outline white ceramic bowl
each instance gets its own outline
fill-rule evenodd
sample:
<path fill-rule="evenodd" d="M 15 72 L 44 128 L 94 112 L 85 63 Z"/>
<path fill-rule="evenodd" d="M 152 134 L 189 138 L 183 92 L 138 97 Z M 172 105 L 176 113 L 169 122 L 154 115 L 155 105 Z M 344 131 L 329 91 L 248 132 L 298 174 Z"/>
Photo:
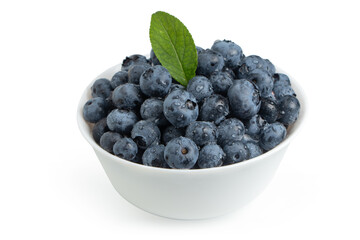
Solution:
<path fill-rule="evenodd" d="M 86 101 L 91 98 L 90 90 L 92 83 L 85 89 L 78 106 L 77 113 L 78 125 L 82 134 L 93 148 L 113 186 L 121 196 L 134 205 L 148 212 L 165 217 L 176 219 L 203 219 L 223 215 L 247 204 L 260 194 L 272 179 L 291 141 L 295 136 L 304 120 L 306 109 L 306 104 L 303 92 L 295 80 L 291 78 L 292 85 L 296 93 L 301 105 L 300 115 L 295 124 L 290 128 L 284 141 L 275 148 L 258 157 L 239 163 L 215 168 L 184 170 L 156 168 L 133 163 L 115 156 L 105 151 L 94 141 L 91 131 L 91 125 L 84 120 L 82 114 L 82 109 Z M 99 75 L 96 79 L 102 77 L 110 79 L 115 73 L 121 69 L 121 63 Z"/>

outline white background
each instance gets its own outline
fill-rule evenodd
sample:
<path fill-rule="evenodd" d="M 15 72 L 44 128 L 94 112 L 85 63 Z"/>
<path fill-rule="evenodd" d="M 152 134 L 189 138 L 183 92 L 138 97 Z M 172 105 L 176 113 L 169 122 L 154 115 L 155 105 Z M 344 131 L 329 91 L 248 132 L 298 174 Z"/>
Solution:
<path fill-rule="evenodd" d="M 0 183 L 0 239 L 224 239 L 232 236 L 237 239 L 359 239 L 360 211 L 359 185 L 360 181 L 359 133 L 359 68 L 360 64 L 359 9 L 354 1 L 188 1 L 41 1 L 0 1 L 0 69 L 1 73 L 0 98 L 0 132 L 1 146 Z M 83 90 L 93 78 L 108 68 L 121 62 L 125 56 L 136 53 L 147 54 L 151 48 L 148 35 L 151 14 L 160 9 L 178 17 L 188 28 L 198 46 L 209 48 L 215 39 L 229 39 L 239 44 L 246 55 L 256 54 L 269 59 L 297 79 L 306 91 L 309 104 L 307 122 L 298 137 L 292 142 L 275 178 L 265 192 L 249 205 L 227 216 L 203 221 L 177 221 L 154 216 L 132 206 L 115 192 L 90 146 L 82 137 L 76 125 L 76 107 Z"/>

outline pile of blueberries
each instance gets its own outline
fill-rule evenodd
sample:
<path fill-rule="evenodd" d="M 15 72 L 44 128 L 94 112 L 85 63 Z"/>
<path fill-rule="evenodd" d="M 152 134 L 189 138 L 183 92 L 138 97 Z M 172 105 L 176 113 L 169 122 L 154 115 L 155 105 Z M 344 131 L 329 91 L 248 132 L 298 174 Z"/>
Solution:
<path fill-rule="evenodd" d="M 297 120 L 300 109 L 300 105 L 287 75 L 276 72 L 274 65 L 268 60 L 255 55 L 244 56 L 240 46 L 231 41 L 225 40 L 216 40 L 210 50 L 197 47 L 198 63 L 196 74 L 185 87 L 177 83 L 159 61 L 152 50 L 149 59 L 142 55 L 135 54 L 124 58 L 121 69 L 110 80 L 105 78 L 97 79 L 91 87 L 92 98 L 84 105 L 83 116 L 86 121 L 93 124 L 92 133 L 95 141 L 105 150 L 123 159 L 148 166 L 167 168 L 186 169 L 211 168 L 236 163 L 256 157 L 273 148 L 283 141 L 287 133 L 287 128 Z"/>

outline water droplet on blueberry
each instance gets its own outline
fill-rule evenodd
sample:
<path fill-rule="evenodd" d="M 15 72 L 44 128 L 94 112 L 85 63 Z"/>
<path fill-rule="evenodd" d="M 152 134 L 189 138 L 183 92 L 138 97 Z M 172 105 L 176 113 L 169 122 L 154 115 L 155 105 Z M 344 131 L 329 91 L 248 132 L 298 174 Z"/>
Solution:
<path fill-rule="evenodd" d="M 195 90 L 198 92 L 202 91 L 204 88 L 204 86 L 203 85 L 200 85 L 196 86 Z"/>

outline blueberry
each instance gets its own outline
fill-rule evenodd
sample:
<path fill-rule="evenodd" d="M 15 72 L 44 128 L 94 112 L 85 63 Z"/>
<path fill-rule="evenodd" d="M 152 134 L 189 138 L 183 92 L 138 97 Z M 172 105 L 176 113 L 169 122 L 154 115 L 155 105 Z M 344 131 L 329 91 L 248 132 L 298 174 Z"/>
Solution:
<path fill-rule="evenodd" d="M 152 48 L 150 54 L 150 61 L 154 67 L 156 65 L 161 65 L 160 61 L 159 61 L 154 52 Z"/>
<path fill-rule="evenodd" d="M 223 146 L 223 151 L 225 152 L 226 156 L 224 161 L 224 165 L 232 164 L 236 163 L 249 159 L 249 153 L 245 145 L 242 141 L 232 141 L 234 142 L 230 142 Z"/>
<path fill-rule="evenodd" d="M 244 57 L 241 47 L 231 41 L 227 40 L 219 41 L 218 39 L 217 42 L 216 40 L 211 48 L 211 49 L 215 51 L 220 53 L 224 58 L 225 62 L 225 66 L 229 68 L 234 68 L 239 65 L 239 64 Z"/>
<path fill-rule="evenodd" d="M 279 110 L 277 105 L 273 100 L 265 98 L 266 99 L 261 99 L 261 105 L 259 113 L 259 115 L 269 123 L 273 123 L 274 122 L 278 119 L 279 115 Z"/>
<path fill-rule="evenodd" d="M 136 123 L 131 131 L 131 136 L 132 138 L 137 144 L 140 149 L 145 149 L 154 143 L 158 143 L 160 139 L 160 135 L 161 135 L 159 128 L 153 122 L 144 120 L 141 120 Z"/>
<path fill-rule="evenodd" d="M 248 74 L 250 72 L 251 72 L 256 69 L 261 69 L 267 71 L 272 76 L 275 72 L 275 68 L 273 64 L 268 60 L 260 57 L 256 55 L 251 55 L 246 57 L 240 62 L 240 66 L 237 70 L 237 76 L 238 78 L 242 78 Z"/>
<path fill-rule="evenodd" d="M 112 101 L 117 108 L 122 109 L 130 110 L 137 109 L 140 107 L 143 101 L 143 97 L 139 86 L 131 83 L 128 83 L 121 85 L 114 89 L 112 96 Z"/>
<path fill-rule="evenodd" d="M 156 65 L 144 71 L 140 78 L 140 87 L 143 93 L 148 96 L 157 97 L 163 97 L 169 92 L 170 86 L 172 82 L 172 78 L 170 74 L 167 69 L 159 65 Z"/>
<path fill-rule="evenodd" d="M 242 141 L 247 149 L 249 154 L 248 159 L 254 158 L 264 153 L 263 152 L 263 151 L 256 140 L 252 139 L 250 136 L 245 134 L 243 139 L 242 140 Z"/>
<path fill-rule="evenodd" d="M 265 69 L 268 73 L 269 72 L 270 75 L 273 75 L 276 71 L 276 69 L 274 65 L 267 59 L 263 60 L 265 61 Z"/>
<path fill-rule="evenodd" d="M 113 90 L 111 94 L 107 99 L 106 97 L 105 102 L 106 102 L 108 109 L 108 113 L 112 111 L 112 110 L 116 108 L 116 107 L 112 101 L 112 96 Z"/>
<path fill-rule="evenodd" d="M 236 75 L 234 71 L 235 70 L 233 70 L 229 68 L 225 67 L 222 69 L 222 72 L 227 73 L 230 77 L 233 81 L 236 77 Z"/>
<path fill-rule="evenodd" d="M 108 131 L 109 131 L 109 129 L 107 125 L 107 119 L 105 118 L 103 118 L 95 124 L 92 130 L 92 135 L 96 143 L 97 141 L 98 145 L 100 143 L 100 139 L 103 134 Z"/>
<path fill-rule="evenodd" d="M 165 117 L 163 113 L 163 100 L 162 100 L 158 98 L 150 98 L 145 100 L 141 106 L 140 111 L 141 117 L 145 120 L 150 120 L 154 121 L 155 124 L 160 127 L 168 125 L 169 123 Z"/>
<path fill-rule="evenodd" d="M 281 82 L 287 85 L 291 85 L 289 77 L 285 74 L 281 73 L 275 73 L 273 76 L 275 82 Z"/>
<path fill-rule="evenodd" d="M 86 121 L 91 123 L 95 123 L 106 117 L 108 110 L 108 105 L 107 101 L 103 98 L 99 97 L 96 97 L 91 99 L 86 102 L 83 108 L 83 116 Z"/>
<path fill-rule="evenodd" d="M 107 117 L 107 124 L 110 130 L 116 132 L 126 135 L 130 134 L 131 131 L 133 126 L 138 120 L 138 119 L 135 113 L 131 111 L 125 110 L 113 109 L 115 110 L 111 111 Z"/>
<path fill-rule="evenodd" d="M 277 73 L 273 75 L 274 80 L 274 84 L 273 91 L 275 95 L 276 98 L 279 99 L 285 96 L 296 96 L 296 95 L 293 89 L 292 89 L 290 81 L 287 75 L 279 73 Z"/>
<path fill-rule="evenodd" d="M 144 165 L 149 166 L 164 168 L 169 168 L 169 167 L 164 158 L 164 154 L 165 146 L 163 145 L 155 145 L 157 146 L 152 146 L 146 149 L 142 157 L 142 161 Z"/>
<path fill-rule="evenodd" d="M 247 74 L 246 79 L 254 83 L 258 88 L 260 92 L 260 96 L 262 97 L 266 97 L 270 96 L 274 85 L 272 76 L 266 71 L 265 71 L 261 69 L 256 69 Z"/>
<path fill-rule="evenodd" d="M 213 90 L 212 86 L 210 82 L 206 77 L 202 76 L 196 76 L 189 80 L 187 87 L 187 91 L 193 94 L 195 97 L 198 103 L 202 102 L 203 99 L 212 95 L 213 94 Z"/>
<path fill-rule="evenodd" d="M 225 65 L 223 56 L 221 54 L 210 49 L 205 50 L 198 53 L 198 64 L 196 72 L 197 75 L 202 75 L 208 77 L 214 72 L 217 71 L 221 71 Z"/>
<path fill-rule="evenodd" d="M 209 80 L 211 82 L 213 89 L 214 92 L 218 94 L 222 94 L 222 95 L 226 96 L 228 89 L 232 86 L 233 82 L 233 80 L 230 73 L 223 71 L 219 72 L 214 72 L 214 73 L 210 75 Z"/>
<path fill-rule="evenodd" d="M 149 64 L 148 61 L 145 56 L 137 54 L 135 54 L 127 57 L 123 60 L 121 70 L 124 71 L 128 71 L 130 67 L 134 65 L 138 65 Z"/>
<path fill-rule="evenodd" d="M 114 144 L 113 149 L 113 153 L 117 156 L 124 159 L 131 161 L 134 161 L 136 157 L 138 150 L 138 148 L 135 142 L 130 138 L 125 137 L 120 139 Z"/>
<path fill-rule="evenodd" d="M 164 155 L 165 160 L 167 163 L 171 168 L 182 169 L 188 169 L 193 168 L 198 158 L 199 152 L 198 148 L 194 142 L 190 139 L 185 137 L 180 137 L 178 138 L 172 139 L 166 146 L 165 148 Z"/>
<path fill-rule="evenodd" d="M 196 162 L 195 165 L 190 169 L 200 169 L 200 168 Z"/>
<path fill-rule="evenodd" d="M 200 109 L 200 113 L 199 118 L 203 121 L 212 121 L 216 124 L 218 125 L 221 121 L 225 119 L 225 118 L 229 113 L 229 104 L 227 98 L 221 95 L 215 94 L 214 94 L 204 100 L 203 104 Z"/>
<path fill-rule="evenodd" d="M 190 124 L 186 130 L 185 137 L 186 137 L 194 141 L 197 145 L 201 147 L 210 142 L 216 142 L 217 136 L 217 130 L 216 125 L 210 122 L 200 121 L 196 121 L 191 123 Z"/>
<path fill-rule="evenodd" d="M 278 101 L 279 102 L 275 95 L 275 93 L 273 91 L 269 94 L 271 95 L 266 96 L 265 98 L 273 102 L 277 105 L 278 105 Z M 261 99 L 260 99 L 261 101 L 263 100 Z"/>
<path fill-rule="evenodd" d="M 175 90 L 166 97 L 164 101 L 164 114 L 168 121 L 174 126 L 178 128 L 188 126 L 192 122 L 196 121 L 199 113 L 198 105 L 196 100 L 194 96 L 190 93 L 184 90 Z"/>
<path fill-rule="evenodd" d="M 132 162 L 140 164 L 143 164 L 142 159 L 142 155 L 143 157 L 144 150 L 138 148 L 138 152 L 134 159 L 133 158 Z"/>
<path fill-rule="evenodd" d="M 266 151 L 273 149 L 275 147 L 282 142 L 285 137 L 287 132 L 285 127 L 282 123 L 277 122 L 266 125 L 262 131 L 259 143 L 260 147 Z"/>
<path fill-rule="evenodd" d="M 196 46 L 197 54 L 199 55 L 200 52 L 204 51 L 204 49 L 202 47 Z"/>
<path fill-rule="evenodd" d="M 144 72 L 152 66 L 148 65 L 145 65 L 145 64 L 143 65 L 134 65 L 129 68 L 128 73 L 128 82 L 131 83 L 135 84 L 139 84 L 139 82 L 140 78 L 143 73 Z"/>
<path fill-rule="evenodd" d="M 128 83 L 128 73 L 125 71 L 120 71 L 116 73 L 112 76 L 111 83 L 112 89 L 114 89 L 119 86 L 123 84 Z"/>
<path fill-rule="evenodd" d="M 212 143 L 206 145 L 200 150 L 198 159 L 197 164 L 200 168 L 207 168 L 218 167 L 222 165 L 225 158 L 225 154 L 223 150 L 219 145 Z"/>
<path fill-rule="evenodd" d="M 100 97 L 105 99 L 109 97 L 112 91 L 112 87 L 110 82 L 108 79 L 104 78 L 99 78 L 101 79 L 97 79 L 93 84 L 91 88 L 92 93 L 92 97 Z"/>
<path fill-rule="evenodd" d="M 175 83 L 171 84 L 169 91 L 169 93 L 175 90 L 186 90 L 186 89 L 183 85 L 179 84 L 173 84 Z"/>
<path fill-rule="evenodd" d="M 273 92 L 274 92 L 276 98 L 279 99 L 280 99 L 285 96 L 296 96 L 294 91 L 290 85 L 276 84 L 274 84 Z"/>
<path fill-rule="evenodd" d="M 236 73 L 238 78 L 242 78 L 248 74 L 250 72 L 256 69 L 264 69 L 266 64 L 265 63 L 264 58 L 263 60 L 260 56 L 254 55 L 248 55 L 250 56 L 246 56 L 240 63 L 237 73 Z"/>
<path fill-rule="evenodd" d="M 281 98 L 279 105 L 279 108 L 280 116 L 278 121 L 286 125 L 290 125 L 294 123 L 297 119 L 299 114 L 300 108 L 300 103 L 297 98 L 293 96 L 288 95 Z"/>
<path fill-rule="evenodd" d="M 230 142 L 239 141 L 243 138 L 245 132 L 245 128 L 243 123 L 239 120 L 235 118 L 229 118 L 231 119 L 227 119 L 220 123 L 218 127 L 218 137 L 217 141 L 220 146 L 224 146 Z"/>
<path fill-rule="evenodd" d="M 183 128 L 176 128 L 172 125 L 170 125 L 163 130 L 162 135 L 162 139 L 165 145 L 171 140 L 175 138 L 186 135 L 185 134 L 185 129 Z"/>
<path fill-rule="evenodd" d="M 103 134 L 100 139 L 100 146 L 105 150 L 108 152 L 113 153 L 113 147 L 116 142 L 122 138 L 122 137 L 119 133 L 108 131 Z"/>
<path fill-rule="evenodd" d="M 253 138 L 253 139 L 258 140 L 259 140 L 261 132 L 263 128 L 266 124 L 266 122 L 260 115 L 256 115 L 251 118 L 247 120 L 244 122 L 245 128 L 246 128 L 245 133 Z"/>
<path fill-rule="evenodd" d="M 244 79 L 239 80 L 235 80 L 233 85 L 229 88 L 228 92 L 228 96 L 230 104 L 231 110 L 234 116 L 241 119 L 248 119 L 257 114 L 260 109 L 260 103 L 259 92 L 256 86 L 251 82 Z"/>

